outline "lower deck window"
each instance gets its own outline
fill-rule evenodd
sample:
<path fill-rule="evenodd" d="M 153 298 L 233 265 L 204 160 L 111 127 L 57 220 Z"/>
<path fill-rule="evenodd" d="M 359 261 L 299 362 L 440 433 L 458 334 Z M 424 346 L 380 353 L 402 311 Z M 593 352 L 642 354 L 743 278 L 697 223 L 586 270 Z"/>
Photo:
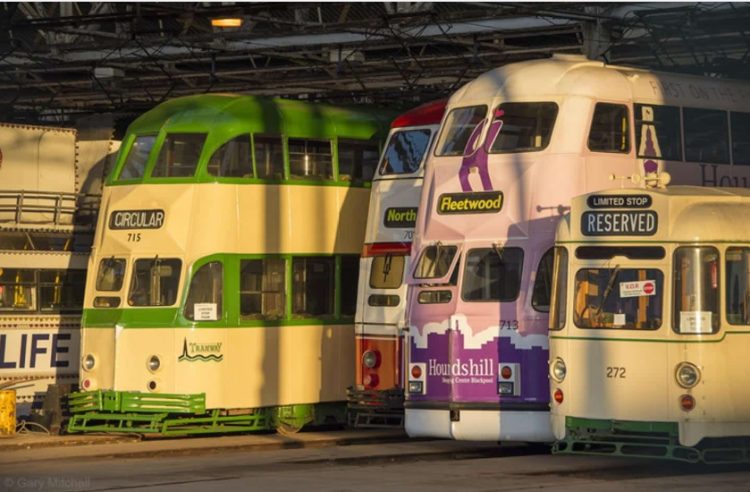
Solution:
<path fill-rule="evenodd" d="M 674 278 L 673 295 L 674 299 L 673 328 L 677 333 L 684 334 L 716 333 L 719 329 L 719 257 L 718 250 L 712 247 L 696 247 L 680 247 L 674 253 L 673 274 Z"/>
<path fill-rule="evenodd" d="M 726 250 L 726 315 L 728 323 L 734 325 L 750 325 L 750 248 L 731 247 Z"/>
<path fill-rule="evenodd" d="M 187 319 L 198 321 L 212 321 L 221 320 L 223 313 L 222 309 L 223 305 L 223 267 L 221 262 L 211 262 L 201 266 L 194 274 L 189 287 L 184 314 Z"/>
<path fill-rule="evenodd" d="M 464 301 L 496 301 L 505 302 L 515 300 L 520 290 L 521 275 L 523 260 L 523 252 L 521 248 L 482 248 L 470 250 L 467 255 L 462 284 L 462 297 Z"/>
<path fill-rule="evenodd" d="M 175 303 L 179 286 L 181 259 L 163 259 L 156 257 L 147 259 L 139 259 L 135 261 L 128 299 L 128 304 L 132 306 L 170 306 Z"/>
<path fill-rule="evenodd" d="M 573 299 L 574 305 L 574 319 L 576 326 L 582 328 L 605 329 L 626 329 L 657 330 L 662 324 L 663 273 L 658 269 L 615 268 L 590 268 L 578 270 L 576 274 Z"/>
<path fill-rule="evenodd" d="M 334 315 L 335 258 L 302 257 L 293 259 L 293 282 L 292 291 L 293 299 L 292 312 L 296 315 L 311 316 Z"/>
<path fill-rule="evenodd" d="M 41 269 L 18 269 L 0 268 L 0 311 L 33 312 L 53 313 L 78 312 L 82 309 L 85 280 L 85 272 L 81 270 Z"/>
<path fill-rule="evenodd" d="M 274 320 L 283 318 L 285 313 L 285 260 L 274 258 L 266 259 L 240 260 L 240 316 L 247 319 L 261 319 Z"/>
<path fill-rule="evenodd" d="M 371 288 L 378 289 L 397 289 L 402 285 L 403 275 L 405 264 L 405 255 L 386 254 L 386 255 L 373 257 L 371 265 L 369 284 Z"/>
<path fill-rule="evenodd" d="M 357 304 L 357 297 L 359 270 L 359 256 L 342 256 L 340 260 L 340 311 L 342 316 L 354 316 Z"/>

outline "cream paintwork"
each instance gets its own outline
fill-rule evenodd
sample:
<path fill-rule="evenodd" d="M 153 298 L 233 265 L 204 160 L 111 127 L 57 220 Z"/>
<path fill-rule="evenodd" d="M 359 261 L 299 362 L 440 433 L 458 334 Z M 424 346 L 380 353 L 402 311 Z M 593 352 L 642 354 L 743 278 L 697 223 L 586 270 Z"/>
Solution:
<path fill-rule="evenodd" d="M 187 273 L 194 261 L 214 253 L 277 254 L 357 254 L 361 252 L 369 190 L 334 186 L 288 186 L 212 184 L 111 186 L 107 188 L 95 240 L 96 248 L 91 258 L 85 305 L 90 310 L 97 295 L 119 295 L 125 308 L 133 258 L 144 257 L 181 258 L 183 262 L 178 301 L 183 298 Z M 156 393 L 206 393 L 208 408 L 246 408 L 346 400 L 346 387 L 353 384 L 354 374 L 342 368 L 341 362 L 354 359 L 353 325 L 287 326 L 212 328 L 83 328 L 82 354 L 93 353 L 99 362 L 94 369 L 83 373 L 82 378 L 93 382 L 89 388 L 147 392 L 149 381 L 157 382 Z M 165 223 L 161 229 L 110 230 L 107 223 L 113 210 L 161 209 L 165 211 Z M 112 256 L 129 259 L 122 290 L 118 293 L 96 292 L 95 282 L 99 261 Z M 221 343 L 222 361 L 179 361 L 184 342 Z M 161 368 L 153 373 L 147 368 L 151 355 L 160 356 Z M 128 234 L 141 233 L 140 241 L 128 241 Z M 114 367 L 106 361 L 116 361 Z"/>
<path fill-rule="evenodd" d="M 18 190 L 66 193 L 76 193 L 76 131 L 72 129 L 0 123 L 0 150 L 2 154 L 0 165 L 0 190 Z"/>
<path fill-rule="evenodd" d="M 152 381 L 157 383 L 156 393 L 192 394 L 205 392 L 207 408 L 249 408 L 346 400 L 346 387 L 353 385 L 355 375 L 341 367 L 341 361 L 351 361 L 354 356 L 354 339 L 352 325 L 313 325 L 272 327 L 185 329 L 127 329 L 123 330 L 95 329 L 86 330 L 86 349 L 106 360 L 108 356 L 104 351 L 112 345 L 111 334 L 116 333 L 114 341 L 117 364 L 113 384 L 105 371 L 106 365 L 88 372 L 86 376 L 97 382 L 94 389 L 149 392 L 148 384 Z M 222 361 L 179 360 L 185 339 L 188 343 L 221 343 Z M 148 361 L 155 354 L 162 360 L 160 369 L 152 373 L 148 368 Z"/>
<path fill-rule="evenodd" d="M 271 254 L 318 254 L 335 252 L 339 254 L 360 254 L 366 223 L 359 214 L 351 211 L 366 211 L 370 190 L 332 186 L 294 186 L 213 184 L 173 185 L 141 185 L 108 187 L 103 201 L 94 243 L 96 247 L 89 268 L 95 272 L 101 259 L 114 256 L 127 258 L 152 257 L 157 254 L 162 258 L 183 258 L 182 279 L 193 261 L 215 253 Z M 165 211 L 165 225 L 159 229 L 111 230 L 108 226 L 109 216 L 116 210 L 160 209 Z M 97 293 L 94 287 L 95 275 L 88 278 L 84 308 L 91 308 Z M 123 295 L 130 281 L 129 267 L 123 282 Z M 338 222 L 325 219 L 338 216 L 345 207 L 347 211 Z M 140 241 L 129 241 L 129 234 L 140 233 Z M 276 220 L 263 220 L 264 217 L 276 217 Z M 182 297 L 182 283 L 177 298 Z M 289 220 L 277 220 L 285 216 Z M 320 207 L 309 204 L 320 203 Z"/>
<path fill-rule="evenodd" d="M 653 197 L 653 207 L 659 218 L 656 235 L 641 237 L 588 237 L 581 234 L 580 216 L 587 210 L 586 195 L 574 198 L 570 216 L 561 222 L 558 229 L 557 244 L 568 248 L 568 299 L 566 327 L 560 331 L 550 331 L 550 362 L 562 357 L 567 367 L 567 376 L 561 384 L 551 379 L 551 393 L 560 388 L 565 396 L 562 404 L 552 403 L 552 422 L 555 435 L 559 440 L 565 437 L 565 417 L 648 422 L 675 422 L 679 424 L 679 443 L 694 447 L 703 437 L 750 436 L 750 394 L 746 389 L 746 381 L 750 379 L 750 367 L 747 363 L 750 352 L 750 326 L 728 324 L 725 318 L 726 293 L 723 287 L 724 253 L 730 246 L 750 246 L 750 226 L 742 218 L 750 212 L 750 190 L 685 187 L 672 187 L 665 190 L 624 189 L 610 190 L 596 194 L 637 195 L 648 194 Z M 582 268 L 611 268 L 616 264 L 623 268 L 656 268 L 664 272 L 663 320 L 659 330 L 580 329 L 573 324 L 573 295 L 575 272 Z M 685 244 L 713 245 L 719 250 L 722 259 L 719 273 L 721 328 L 717 334 L 691 335 L 677 334 L 672 328 L 672 260 L 675 248 Z M 580 260 L 575 257 L 575 248 L 582 245 L 598 245 L 605 241 L 609 245 L 662 245 L 667 253 L 662 260 L 630 260 L 623 257 L 604 261 Z M 697 387 L 687 390 L 679 387 L 675 379 L 676 366 L 683 361 L 691 362 L 701 369 L 702 377 Z M 694 410 L 686 412 L 680 408 L 679 397 L 691 393 L 697 402 Z M 612 366 L 626 368 L 626 378 L 608 378 L 605 371 Z"/>

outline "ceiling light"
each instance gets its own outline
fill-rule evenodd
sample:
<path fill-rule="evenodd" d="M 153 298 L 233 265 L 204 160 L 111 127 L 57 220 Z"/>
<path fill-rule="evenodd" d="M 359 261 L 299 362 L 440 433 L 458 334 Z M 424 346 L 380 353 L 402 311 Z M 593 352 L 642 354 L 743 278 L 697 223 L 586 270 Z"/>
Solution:
<path fill-rule="evenodd" d="M 243 20 L 240 18 L 214 18 L 210 20 L 213 27 L 228 28 L 237 28 L 242 26 Z"/>

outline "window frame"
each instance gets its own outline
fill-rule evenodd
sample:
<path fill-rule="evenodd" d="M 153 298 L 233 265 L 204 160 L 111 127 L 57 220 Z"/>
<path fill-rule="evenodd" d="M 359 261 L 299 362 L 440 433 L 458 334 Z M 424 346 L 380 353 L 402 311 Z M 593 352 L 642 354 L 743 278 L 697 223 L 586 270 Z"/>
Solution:
<path fill-rule="evenodd" d="M 591 153 L 617 155 L 628 155 L 631 153 L 633 146 L 633 124 L 631 116 L 631 109 L 630 104 L 626 103 L 600 100 L 595 102 L 589 120 L 588 131 L 586 134 L 586 150 Z M 604 150 L 592 149 L 590 145 L 592 131 L 594 128 L 594 119 L 596 115 L 597 108 L 601 106 L 616 106 L 625 109 L 625 121 L 627 122 L 628 128 L 624 133 L 627 138 L 627 148 L 624 150 Z"/>

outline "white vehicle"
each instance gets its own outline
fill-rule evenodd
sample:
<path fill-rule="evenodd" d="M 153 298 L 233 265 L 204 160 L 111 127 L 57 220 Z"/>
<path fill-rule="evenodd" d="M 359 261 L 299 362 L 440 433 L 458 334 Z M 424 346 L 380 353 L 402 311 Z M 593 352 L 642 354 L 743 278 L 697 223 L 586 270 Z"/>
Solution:
<path fill-rule="evenodd" d="M 575 197 L 569 214 L 561 221 L 556 239 L 553 305 L 550 327 L 551 412 L 556 452 L 640 456 L 708 463 L 746 461 L 750 436 L 750 395 L 746 385 L 750 377 L 750 252 L 750 189 L 675 186 L 664 189 L 614 189 Z"/>
<path fill-rule="evenodd" d="M 403 362 L 401 329 L 404 325 L 407 287 L 404 280 L 410 265 L 409 258 L 424 174 L 424 163 L 444 113 L 446 101 L 440 100 L 425 104 L 399 116 L 393 121 L 386 146 L 372 182 L 365 242 L 360 263 L 357 306 L 355 318 L 355 365 L 356 371 L 355 386 L 348 391 L 349 422 L 356 427 L 403 425 Z"/>
<path fill-rule="evenodd" d="M 26 415 L 34 402 L 39 402 L 50 384 L 77 384 L 78 376 L 81 314 L 87 262 L 98 207 L 99 189 L 92 181 L 97 171 L 101 173 L 107 161 L 117 148 L 117 142 L 97 141 L 76 142 L 76 130 L 70 129 L 0 123 L 0 387 L 16 390 L 19 415 Z"/>

